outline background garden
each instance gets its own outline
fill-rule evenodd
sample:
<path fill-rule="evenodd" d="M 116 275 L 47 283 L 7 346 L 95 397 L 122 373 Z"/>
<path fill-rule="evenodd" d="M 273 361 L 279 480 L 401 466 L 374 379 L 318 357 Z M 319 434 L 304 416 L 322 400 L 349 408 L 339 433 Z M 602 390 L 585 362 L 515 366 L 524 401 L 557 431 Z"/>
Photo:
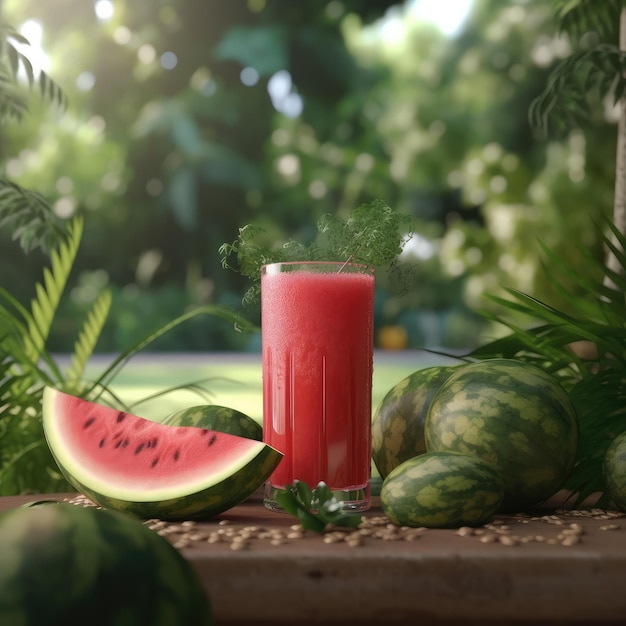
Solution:
<path fill-rule="evenodd" d="M 383 275 L 377 278 L 376 318 L 377 346 L 468 348 L 496 332 L 478 311 L 494 306 L 483 297 L 511 286 L 568 312 L 569 303 L 549 282 L 540 241 L 568 264 L 574 275 L 590 270 L 573 241 L 602 256 L 600 237 L 592 222 L 612 212 L 617 112 L 607 94 L 589 90 L 593 115 L 545 134 L 529 123 L 529 107 L 545 88 L 551 72 L 579 43 L 557 33 L 554 6 L 543 0 L 413 0 L 405 3 L 380 0 L 153 0 L 145 3 L 134 0 L 1 0 L 0 18 L 29 38 L 23 53 L 61 87 L 69 104 L 64 108 L 39 98 L 35 88 L 21 120 L 10 119 L 0 127 L 0 169 L 2 177 L 41 194 L 64 220 L 84 215 L 84 232 L 66 293 L 61 301 L 47 345 L 50 352 L 69 352 L 85 315 L 104 288 L 112 293 L 111 309 L 96 351 L 117 353 L 173 318 L 200 305 L 219 304 L 239 310 L 248 279 L 222 267 L 218 248 L 248 222 L 266 228 L 268 241 L 309 240 L 322 213 L 343 214 L 376 197 L 417 219 L 418 227 L 401 260 L 414 266 L 408 292 L 402 295 Z M 219 317 L 197 316 L 171 330 L 146 349 L 162 351 L 257 351 L 259 335 L 233 332 L 232 323 Z M 26 305 L 47 263 L 47 255 L 37 248 L 25 254 L 11 229 L 0 229 L 0 284 Z M 259 311 L 252 308 L 244 314 L 256 324 Z"/>

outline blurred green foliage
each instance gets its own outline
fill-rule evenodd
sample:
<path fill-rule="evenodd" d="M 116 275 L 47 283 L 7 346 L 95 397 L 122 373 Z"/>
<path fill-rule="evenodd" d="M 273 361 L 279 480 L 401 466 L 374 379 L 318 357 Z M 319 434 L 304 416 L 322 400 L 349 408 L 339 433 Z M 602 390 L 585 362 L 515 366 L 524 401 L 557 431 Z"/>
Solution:
<path fill-rule="evenodd" d="M 51 349 L 66 351 L 78 313 L 86 311 L 103 288 L 111 288 L 114 302 L 98 349 L 114 352 L 191 306 L 210 303 L 236 305 L 248 286 L 246 278 L 220 268 L 219 244 L 233 240 L 242 225 L 257 222 L 277 244 L 288 239 L 311 240 L 320 214 L 344 214 L 373 197 L 417 218 L 421 227 L 404 254 L 416 267 L 414 286 L 403 297 L 386 277 L 377 278 L 376 325 L 405 324 L 411 346 L 465 346 L 494 331 L 474 311 L 489 305 L 482 296 L 511 286 L 566 310 L 568 306 L 541 270 L 540 239 L 580 274 L 590 269 L 571 243 L 576 240 L 599 257 L 602 243 L 590 220 L 611 212 L 615 163 L 615 116 L 610 105 L 596 107 L 594 117 L 557 137 L 543 138 L 528 122 L 529 105 L 543 91 L 549 71 L 572 50 L 566 37 L 557 35 L 549 2 L 477 0 L 462 29 L 453 37 L 416 18 L 406 3 L 377 0 L 236 0 L 114 1 L 111 19 L 98 19 L 94 7 L 107 9 L 108 2 L 3 0 L 1 18 L 18 28 L 41 24 L 48 71 L 66 92 L 70 104 L 65 111 L 50 110 L 33 96 L 29 114 L 18 124 L 1 127 L 0 162 L 4 176 L 47 197 L 61 217 L 85 213 L 85 231 L 75 267 L 71 297 L 62 301 Z M 155 350 L 255 349 L 259 344 L 230 331 L 220 319 L 181 327 Z M 25 302 L 32 297 L 32 285 L 41 277 L 42 258 L 38 250 L 24 256 L 7 232 L 0 231 L 0 284 Z"/>

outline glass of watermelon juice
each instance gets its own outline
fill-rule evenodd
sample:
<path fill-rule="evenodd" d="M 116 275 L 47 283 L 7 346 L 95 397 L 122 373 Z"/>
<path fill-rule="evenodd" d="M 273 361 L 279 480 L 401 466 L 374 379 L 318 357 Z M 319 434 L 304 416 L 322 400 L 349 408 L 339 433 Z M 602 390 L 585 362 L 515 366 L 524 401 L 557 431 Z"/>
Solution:
<path fill-rule="evenodd" d="M 362 511 L 370 507 L 371 427 L 371 398 L 373 363 L 373 312 L 374 278 L 373 269 L 362 265 L 337 262 L 291 262 L 265 265 L 261 271 L 263 406 L 264 441 L 285 454 L 266 484 L 264 502 L 268 509 L 281 511 L 275 495 L 296 480 L 306 482 L 312 489 L 323 480 L 346 510 Z"/>

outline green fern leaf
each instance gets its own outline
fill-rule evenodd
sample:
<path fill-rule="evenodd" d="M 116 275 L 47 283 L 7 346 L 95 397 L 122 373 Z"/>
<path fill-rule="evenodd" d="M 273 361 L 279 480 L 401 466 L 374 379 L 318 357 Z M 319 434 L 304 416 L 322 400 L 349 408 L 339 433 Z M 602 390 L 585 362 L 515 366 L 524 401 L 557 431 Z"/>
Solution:
<path fill-rule="evenodd" d="M 66 373 L 66 383 L 69 385 L 80 383 L 83 377 L 84 371 L 89 359 L 92 355 L 108 315 L 111 306 L 112 298 L 110 290 L 106 290 L 100 294 L 94 303 L 89 312 L 75 344 L 70 367 Z"/>
<path fill-rule="evenodd" d="M 38 284 L 36 288 L 36 298 L 31 301 L 31 312 L 27 324 L 27 330 L 21 339 L 25 349 L 26 356 L 32 363 L 36 363 L 43 354 L 45 344 L 63 291 L 70 273 L 81 239 L 83 227 L 83 217 L 75 217 L 68 230 L 69 238 L 53 251 L 51 258 L 51 269 L 46 268 L 44 272 L 44 286 Z"/>

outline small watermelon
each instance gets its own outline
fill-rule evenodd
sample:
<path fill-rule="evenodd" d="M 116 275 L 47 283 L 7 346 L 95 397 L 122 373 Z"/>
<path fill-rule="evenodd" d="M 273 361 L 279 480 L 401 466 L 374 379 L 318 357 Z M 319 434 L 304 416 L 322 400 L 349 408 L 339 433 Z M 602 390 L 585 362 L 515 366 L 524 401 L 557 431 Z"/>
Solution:
<path fill-rule="evenodd" d="M 241 502 L 263 484 L 281 460 L 282 454 L 263 442 L 200 428 L 167 426 L 46 387 L 43 397 L 43 424 L 47 443 L 62 473 L 78 491 L 105 508 L 124 510 L 143 518 L 186 519 L 209 517 L 224 511 Z"/>
<path fill-rule="evenodd" d="M 409 459 L 398 466 L 385 478 L 381 491 L 381 504 L 383 511 L 392 522 L 400 526 L 442 528 L 479 525 L 484 523 L 496 512 L 504 497 L 504 484 L 502 476 L 495 467 L 478 457 L 452 452 L 431 452 Z"/>
<path fill-rule="evenodd" d="M 603 468 L 603 474 L 605 486 L 608 494 L 619 510 L 626 511 L 626 431 L 619 435 L 612 441 L 607 450 L 604 457 Z"/>
<path fill-rule="evenodd" d="M 433 366 L 415 371 L 390 389 L 377 408 L 372 423 L 372 459 L 380 475 L 383 479 L 397 466 L 405 460 L 426 452 L 424 436 L 424 423 L 430 403 L 441 385 L 460 366 Z"/>
<path fill-rule="evenodd" d="M 135 519 L 119 512 L 61 503 L 9 510 L 0 516 L 0 625 L 62 626 L 87 623 L 93 626 L 169 626 L 176 624 L 191 626 L 210 626 L 214 624 L 209 599 L 196 572 L 188 561 L 166 540 Z"/>
<path fill-rule="evenodd" d="M 172 414 L 161 420 L 162 424 L 177 426 L 192 426 L 231 434 L 261 441 L 263 434 L 261 425 L 251 417 L 235 409 L 218 405 L 199 405 L 183 409 Z"/>
<path fill-rule="evenodd" d="M 577 419 L 573 405 L 567 393 L 555 378 L 536 366 L 513 359 L 490 359 L 463 366 L 444 382 L 431 403 L 425 425 L 426 444 L 428 451 L 454 451 L 475 455 L 493 464 L 500 470 L 505 482 L 505 494 L 502 510 L 521 511 L 550 497 L 560 488 L 572 469 L 575 461 L 577 444 Z"/>

